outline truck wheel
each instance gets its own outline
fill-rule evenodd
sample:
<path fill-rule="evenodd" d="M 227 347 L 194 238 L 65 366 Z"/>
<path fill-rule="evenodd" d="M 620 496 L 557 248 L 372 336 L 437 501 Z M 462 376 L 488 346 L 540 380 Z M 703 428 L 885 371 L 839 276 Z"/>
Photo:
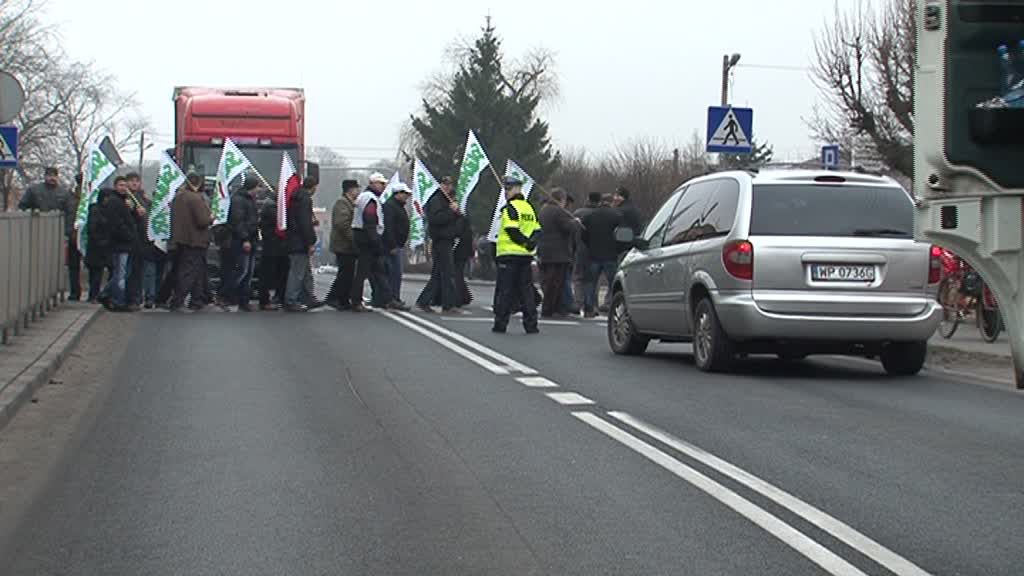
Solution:
<path fill-rule="evenodd" d="M 734 362 L 736 353 L 735 345 L 724 331 L 719 322 L 711 300 L 706 297 L 698 303 L 694 317 L 694 339 L 693 344 L 695 363 L 698 369 L 705 372 L 723 372 L 729 370 Z"/>
<path fill-rule="evenodd" d="M 620 291 L 614 295 L 608 318 L 608 340 L 613 353 L 620 355 L 640 355 L 645 352 L 649 344 L 650 339 L 639 334 L 636 329 L 629 315 L 624 293 Z"/>
<path fill-rule="evenodd" d="M 927 355 L 927 342 L 922 340 L 917 342 L 893 342 L 883 348 L 880 356 L 882 364 L 887 373 L 893 376 L 912 376 L 918 374 L 923 368 Z"/>

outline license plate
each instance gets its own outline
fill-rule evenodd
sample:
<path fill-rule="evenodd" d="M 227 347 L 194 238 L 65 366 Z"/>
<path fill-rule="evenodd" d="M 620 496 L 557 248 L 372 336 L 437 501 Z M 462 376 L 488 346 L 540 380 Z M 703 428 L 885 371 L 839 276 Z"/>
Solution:
<path fill-rule="evenodd" d="M 875 267 L 871 265 L 842 265 L 816 264 L 812 266 L 812 280 L 817 281 L 864 282 L 871 282 L 875 280 Z"/>

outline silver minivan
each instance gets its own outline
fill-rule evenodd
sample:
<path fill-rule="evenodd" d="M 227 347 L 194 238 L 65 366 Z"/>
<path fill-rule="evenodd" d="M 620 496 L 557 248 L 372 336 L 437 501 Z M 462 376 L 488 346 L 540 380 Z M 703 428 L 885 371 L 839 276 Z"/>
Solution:
<path fill-rule="evenodd" d="M 775 354 L 785 360 L 798 360 L 812 354 L 832 354 L 879 358 L 890 375 L 918 374 L 926 360 L 927 344 L 942 316 L 934 294 L 941 275 L 940 249 L 913 241 L 913 205 L 906 191 L 892 179 L 857 173 L 797 170 L 765 170 L 755 172 L 725 172 L 694 179 L 674 191 L 637 239 L 626 228 L 618 231 L 619 240 L 636 246 L 624 257 L 613 286 L 608 328 L 609 346 L 618 354 L 642 354 L 652 339 L 669 342 L 692 342 L 696 366 L 703 371 L 727 371 L 738 355 Z"/>

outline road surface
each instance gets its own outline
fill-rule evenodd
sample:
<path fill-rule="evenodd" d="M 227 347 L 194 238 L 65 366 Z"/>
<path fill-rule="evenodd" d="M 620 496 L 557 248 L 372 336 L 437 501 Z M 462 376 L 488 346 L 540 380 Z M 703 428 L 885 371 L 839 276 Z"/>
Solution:
<path fill-rule="evenodd" d="M 830 360 L 792 364 L 754 358 L 731 376 L 696 372 L 687 346 L 656 345 L 642 358 L 611 356 L 600 321 L 544 323 L 542 336 L 525 336 L 514 322 L 506 337 L 489 333 L 485 289 L 472 315 L 451 319 L 419 314 L 145 314 L 135 318 L 111 377 L 109 394 L 2 552 L 4 576 L 76 574 L 129 575 L 528 574 L 861 575 L 1020 574 L 1024 553 L 1024 398 L 1015 393 L 931 376 L 891 380 L 873 363 Z"/>

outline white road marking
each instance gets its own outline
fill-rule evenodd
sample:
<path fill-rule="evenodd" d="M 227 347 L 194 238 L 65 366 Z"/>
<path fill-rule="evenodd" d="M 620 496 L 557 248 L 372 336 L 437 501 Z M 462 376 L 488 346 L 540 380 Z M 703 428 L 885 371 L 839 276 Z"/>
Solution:
<path fill-rule="evenodd" d="M 489 357 L 501 363 L 509 371 L 530 375 L 537 374 L 537 371 L 500 353 L 448 329 L 408 312 L 400 312 L 401 317 L 409 321 L 415 322 L 423 327 L 428 328 L 481 354 Z"/>
<path fill-rule="evenodd" d="M 795 528 L 735 492 L 671 456 L 592 413 L 586 412 L 574 412 L 573 416 L 631 449 L 694 486 L 746 518 L 786 544 L 831 574 L 838 576 L 868 576 L 862 571 Z"/>
<path fill-rule="evenodd" d="M 677 438 L 624 412 L 608 412 L 611 417 L 655 439 L 727 476 L 791 511 L 899 576 L 930 576 L 929 573 L 846 524 L 805 502 L 767 482 L 683 440 Z"/>
<path fill-rule="evenodd" d="M 447 348 L 459 355 L 475 363 L 494 374 L 501 375 L 509 374 L 509 370 L 505 367 L 494 363 L 468 350 L 449 341 L 441 336 L 404 319 L 393 313 L 386 311 L 379 311 L 378 313 L 397 322 Z"/>
<path fill-rule="evenodd" d="M 550 399 L 562 405 L 572 406 L 589 405 L 594 405 L 595 402 L 577 393 L 571 392 L 559 392 L 557 393 L 550 393 L 544 394 Z"/>
<path fill-rule="evenodd" d="M 558 384 L 543 377 L 521 377 L 516 380 L 526 386 L 532 388 L 558 388 Z"/>

